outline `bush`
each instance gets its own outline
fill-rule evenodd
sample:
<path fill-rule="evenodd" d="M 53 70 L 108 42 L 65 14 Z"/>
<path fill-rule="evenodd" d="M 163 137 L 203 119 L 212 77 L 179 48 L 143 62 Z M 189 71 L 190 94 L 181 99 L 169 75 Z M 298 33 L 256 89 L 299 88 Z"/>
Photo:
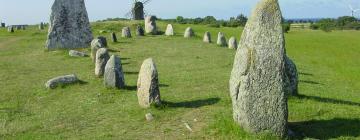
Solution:
<path fill-rule="evenodd" d="M 284 23 L 283 26 L 283 31 L 284 33 L 288 33 L 290 30 L 291 24 L 289 23 Z"/>

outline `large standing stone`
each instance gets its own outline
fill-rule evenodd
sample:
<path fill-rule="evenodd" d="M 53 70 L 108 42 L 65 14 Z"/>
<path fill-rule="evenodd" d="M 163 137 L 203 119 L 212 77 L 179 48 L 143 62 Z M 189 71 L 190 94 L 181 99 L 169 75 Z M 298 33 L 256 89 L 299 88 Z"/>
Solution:
<path fill-rule="evenodd" d="M 96 54 L 95 71 L 95 75 L 99 77 L 103 76 L 104 74 L 105 67 L 107 62 L 108 61 L 110 56 L 109 55 L 108 50 L 105 48 L 102 48 L 98 49 L 98 50 Z"/>
<path fill-rule="evenodd" d="M 68 75 L 56 77 L 47 81 L 45 85 L 47 87 L 45 88 L 53 89 L 57 87 L 59 85 L 63 85 L 72 84 L 78 82 L 79 80 L 75 74 L 70 74 L 72 75 Z"/>
<path fill-rule="evenodd" d="M 117 88 L 121 89 L 125 88 L 125 83 L 124 76 L 122 68 L 121 59 L 118 57 L 114 55 L 112 55 L 108 61 L 105 67 L 104 79 L 104 83 L 106 87 L 113 88 Z"/>
<path fill-rule="evenodd" d="M 108 45 L 106 37 L 102 36 L 100 36 L 96 38 L 99 39 L 102 44 L 106 47 L 108 47 Z"/>
<path fill-rule="evenodd" d="M 96 38 L 97 39 L 94 39 L 91 43 L 91 54 L 92 62 L 95 63 L 96 59 L 96 54 L 98 50 L 98 49 L 103 48 L 105 48 L 106 47 L 101 40 Z"/>
<path fill-rule="evenodd" d="M 190 27 L 189 27 L 185 30 L 184 37 L 186 38 L 190 38 L 195 36 L 195 34 L 192 28 Z"/>
<path fill-rule="evenodd" d="M 145 32 L 141 25 L 138 25 L 136 31 L 136 35 L 139 36 L 144 36 L 145 34 Z"/>
<path fill-rule="evenodd" d="M 132 14 L 134 20 L 143 20 L 144 18 L 144 6 L 142 2 L 138 1 L 134 3 L 134 7 L 133 7 L 132 12 L 133 16 Z"/>
<path fill-rule="evenodd" d="M 298 95 L 298 75 L 297 68 L 295 64 L 291 59 L 286 56 L 285 61 L 286 77 L 286 91 L 287 95 Z"/>
<path fill-rule="evenodd" d="M 154 62 L 152 58 L 149 58 L 144 61 L 141 67 L 137 83 L 137 91 L 138 101 L 140 106 L 146 108 L 150 107 L 151 104 L 155 104 L 157 105 L 161 104 L 160 94 L 158 78 L 158 73 Z"/>
<path fill-rule="evenodd" d="M 111 34 L 112 42 L 118 42 L 117 37 L 115 32 L 112 32 Z"/>
<path fill-rule="evenodd" d="M 131 38 L 131 32 L 130 27 L 124 27 L 122 30 L 122 37 L 127 38 Z"/>
<path fill-rule="evenodd" d="M 84 0 L 55 0 L 54 5 L 53 3 L 50 19 L 50 24 L 47 42 L 45 47 L 50 50 L 58 49 L 77 48 L 84 48 L 89 47 L 90 43 L 93 38 L 89 21 L 85 5 Z"/>
<path fill-rule="evenodd" d="M 174 32 L 172 24 L 168 24 L 166 30 L 165 35 L 168 36 L 173 36 L 174 34 Z"/>
<path fill-rule="evenodd" d="M 9 26 L 8 28 L 8 32 L 13 33 L 14 33 L 14 27 L 13 26 Z"/>
<path fill-rule="evenodd" d="M 156 20 L 157 19 L 156 16 L 147 16 L 145 19 L 145 32 L 148 34 L 156 35 L 158 33 L 157 29 Z"/>
<path fill-rule="evenodd" d="M 287 125 L 288 113 L 287 100 L 285 86 L 285 44 L 284 35 L 282 29 L 282 16 L 278 2 L 278 0 L 262 0 L 253 12 L 243 32 L 235 58 L 230 81 L 230 93 L 233 105 L 233 119 L 247 131 L 257 133 L 268 132 L 274 135 L 283 136 L 287 135 Z"/>
<path fill-rule="evenodd" d="M 205 32 L 203 39 L 203 42 L 206 43 L 211 43 L 211 41 L 212 43 L 211 36 L 210 32 L 206 31 L 208 32 Z"/>
<path fill-rule="evenodd" d="M 235 37 L 231 37 L 229 40 L 228 45 L 229 49 L 237 49 L 237 44 L 238 46 L 237 41 Z"/>
<path fill-rule="evenodd" d="M 227 41 L 224 34 L 221 32 L 219 32 L 218 35 L 217 41 L 217 45 L 222 46 L 227 46 Z"/>

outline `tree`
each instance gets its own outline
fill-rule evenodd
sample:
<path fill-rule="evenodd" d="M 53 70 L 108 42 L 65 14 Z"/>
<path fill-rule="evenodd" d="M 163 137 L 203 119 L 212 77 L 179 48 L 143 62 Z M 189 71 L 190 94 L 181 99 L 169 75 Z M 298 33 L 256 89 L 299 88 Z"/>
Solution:
<path fill-rule="evenodd" d="M 237 16 L 236 20 L 239 21 L 240 25 L 241 26 L 245 26 L 248 20 L 248 18 L 242 14 L 238 15 L 240 16 Z"/>
<path fill-rule="evenodd" d="M 217 21 L 215 17 L 211 16 L 206 16 L 203 20 L 203 24 L 217 24 Z"/>
<path fill-rule="evenodd" d="M 176 21 L 177 23 L 184 24 L 185 22 L 184 17 L 180 16 L 177 16 Z"/>

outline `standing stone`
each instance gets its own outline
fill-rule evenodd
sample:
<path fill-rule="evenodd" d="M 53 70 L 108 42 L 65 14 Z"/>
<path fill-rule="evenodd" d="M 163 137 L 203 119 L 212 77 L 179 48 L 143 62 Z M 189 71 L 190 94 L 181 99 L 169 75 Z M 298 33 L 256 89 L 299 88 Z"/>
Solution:
<path fill-rule="evenodd" d="M 227 41 L 224 34 L 221 32 L 219 32 L 218 35 L 217 41 L 217 45 L 222 46 L 227 46 Z"/>
<path fill-rule="evenodd" d="M 295 64 L 291 59 L 286 56 L 285 60 L 286 78 L 286 92 L 288 96 L 291 96 L 298 95 L 298 75 L 297 68 Z"/>
<path fill-rule="evenodd" d="M 134 3 L 134 7 L 133 7 L 132 12 L 133 16 L 132 14 L 134 20 L 143 20 L 144 18 L 144 6 L 142 2 L 138 1 Z"/>
<path fill-rule="evenodd" d="M 131 32 L 129 27 L 124 27 L 122 30 L 122 37 L 127 38 L 131 38 Z"/>
<path fill-rule="evenodd" d="M 235 58 L 230 80 L 230 94 L 232 99 L 233 109 L 233 119 L 248 132 L 259 133 L 271 133 L 271 134 L 283 137 L 287 135 L 287 125 L 288 113 L 287 100 L 285 86 L 285 41 L 282 26 L 282 16 L 278 2 L 278 0 L 262 0 L 257 6 L 250 17 L 248 22 L 245 26 Z"/>
<path fill-rule="evenodd" d="M 116 33 L 114 32 L 111 33 L 112 42 L 118 42 L 117 39 Z"/>
<path fill-rule="evenodd" d="M 103 42 L 99 39 L 95 38 L 97 39 L 94 39 L 91 43 L 91 54 L 92 62 L 95 63 L 96 59 L 96 54 L 98 50 L 98 49 L 103 48 L 105 48 L 105 44 L 103 44 Z"/>
<path fill-rule="evenodd" d="M 1 27 L 4 28 L 6 27 L 6 24 L 5 23 L 1 23 Z"/>
<path fill-rule="evenodd" d="M 190 27 L 189 27 L 185 30 L 184 37 L 186 38 L 190 38 L 195 36 L 193 29 Z"/>
<path fill-rule="evenodd" d="M 173 36 L 174 34 L 174 32 L 172 24 L 168 24 L 167 27 L 165 34 L 167 36 Z"/>
<path fill-rule="evenodd" d="M 237 41 L 235 37 L 231 37 L 229 40 L 228 45 L 229 49 L 237 49 Z"/>
<path fill-rule="evenodd" d="M 84 48 L 89 47 L 90 43 L 93 38 L 89 21 L 88 16 L 85 5 L 84 0 L 55 0 L 51 10 L 50 23 L 48 37 L 46 47 L 49 50 L 59 49 L 78 48 Z"/>
<path fill-rule="evenodd" d="M 156 16 L 147 16 L 145 19 L 145 32 L 148 34 L 156 35 L 157 33 L 156 18 L 157 20 Z"/>
<path fill-rule="evenodd" d="M 204 43 L 211 43 L 212 42 L 211 37 L 211 36 L 210 32 L 206 31 L 208 32 L 205 32 L 203 40 Z"/>
<path fill-rule="evenodd" d="M 158 105 L 161 104 L 160 94 L 158 78 L 158 74 L 155 63 L 154 62 L 152 58 L 149 58 L 144 61 L 141 67 L 137 83 L 137 93 L 139 105 L 144 108 L 148 108 L 152 104 Z"/>
<path fill-rule="evenodd" d="M 109 57 L 110 57 L 107 49 L 105 48 L 101 48 L 97 50 L 96 56 L 95 71 L 95 75 L 99 77 L 103 76 L 104 74 L 106 64 L 109 59 Z"/>
<path fill-rule="evenodd" d="M 136 35 L 139 36 L 144 36 L 145 34 L 145 32 L 141 25 L 138 25 L 136 31 Z"/>
<path fill-rule="evenodd" d="M 14 27 L 13 26 L 9 26 L 8 28 L 8 32 L 13 33 L 14 33 Z"/>
<path fill-rule="evenodd" d="M 39 30 L 44 30 L 44 23 L 42 21 L 39 25 Z"/>
<path fill-rule="evenodd" d="M 125 83 L 124 76 L 122 68 L 121 59 L 118 57 L 114 55 L 112 55 L 108 61 L 105 67 L 104 80 L 104 85 L 109 88 L 116 88 L 121 89 L 125 88 Z"/>
<path fill-rule="evenodd" d="M 106 47 L 108 47 L 108 45 L 106 37 L 100 36 L 96 38 L 99 39 L 102 44 Z"/>

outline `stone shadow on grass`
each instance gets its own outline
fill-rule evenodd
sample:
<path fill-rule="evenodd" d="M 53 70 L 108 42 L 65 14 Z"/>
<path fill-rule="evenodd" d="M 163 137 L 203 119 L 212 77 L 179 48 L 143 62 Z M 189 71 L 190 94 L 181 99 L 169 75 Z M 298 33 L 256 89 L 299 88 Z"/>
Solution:
<path fill-rule="evenodd" d="M 134 75 L 138 75 L 140 73 L 138 72 L 124 72 L 124 74 Z"/>
<path fill-rule="evenodd" d="M 299 82 L 300 82 L 308 84 L 319 85 L 324 85 L 318 82 L 306 80 L 299 80 Z"/>
<path fill-rule="evenodd" d="M 339 138 L 343 136 L 359 137 L 360 135 L 360 120 L 358 119 L 351 119 L 337 118 L 333 118 L 335 119 L 327 120 L 313 120 L 301 122 L 289 122 L 289 128 L 296 133 L 300 140 L 301 139 L 306 138 L 327 139 L 334 139 Z"/>
<path fill-rule="evenodd" d="M 168 101 L 162 101 L 162 105 L 167 106 L 165 107 L 182 108 L 197 108 L 205 106 L 213 105 L 219 102 L 220 100 L 220 98 L 207 98 L 209 99 L 205 99 L 190 101 L 185 101 L 176 103 Z"/>
<path fill-rule="evenodd" d="M 87 82 L 82 80 L 78 80 L 77 82 L 66 84 L 56 84 L 58 85 L 54 88 L 66 88 L 70 86 L 77 85 L 85 85 L 89 83 Z"/>
<path fill-rule="evenodd" d="M 348 105 L 355 106 L 359 106 L 360 108 L 360 103 L 349 101 L 340 100 L 336 99 L 326 98 L 314 96 L 302 95 L 299 94 L 299 95 L 294 96 L 300 99 L 307 99 L 316 101 L 326 103 L 339 104 Z"/>
<path fill-rule="evenodd" d="M 133 91 L 137 91 L 137 86 L 136 85 L 134 86 L 128 86 L 126 85 L 124 89 L 127 90 Z M 169 85 L 165 84 L 159 84 L 159 87 L 169 87 Z"/>

